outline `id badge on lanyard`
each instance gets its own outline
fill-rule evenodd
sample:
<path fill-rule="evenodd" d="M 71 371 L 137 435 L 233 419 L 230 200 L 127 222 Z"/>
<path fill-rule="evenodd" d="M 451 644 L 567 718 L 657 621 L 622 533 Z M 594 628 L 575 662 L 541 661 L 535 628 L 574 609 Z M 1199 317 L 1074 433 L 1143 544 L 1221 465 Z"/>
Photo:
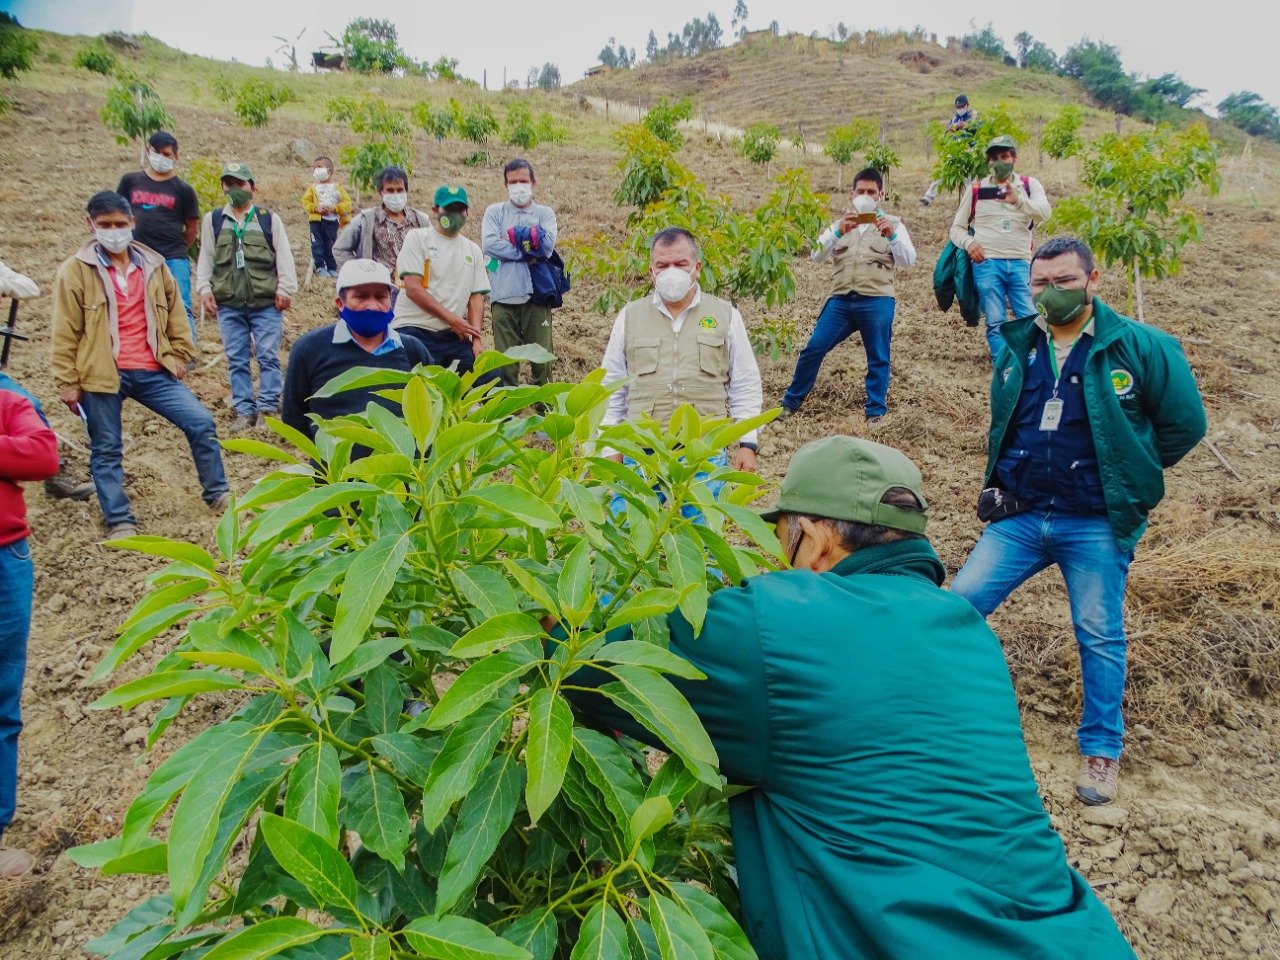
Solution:
<path fill-rule="evenodd" d="M 1039 429 L 1043 431 L 1057 431 L 1063 414 L 1064 401 L 1056 396 L 1046 401 L 1042 413 Z"/>
<path fill-rule="evenodd" d="M 243 242 L 238 236 L 236 239 L 236 248 L 234 254 L 234 269 L 245 269 L 246 263 Z"/>

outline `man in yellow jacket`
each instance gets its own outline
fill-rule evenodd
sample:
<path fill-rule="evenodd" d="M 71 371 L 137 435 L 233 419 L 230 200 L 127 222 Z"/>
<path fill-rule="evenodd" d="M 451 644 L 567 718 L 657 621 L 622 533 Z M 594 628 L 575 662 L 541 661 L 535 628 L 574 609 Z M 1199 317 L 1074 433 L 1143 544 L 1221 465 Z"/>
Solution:
<path fill-rule="evenodd" d="M 206 505 L 220 513 L 230 500 L 213 417 L 182 381 L 196 353 L 177 285 L 160 255 L 131 239 L 134 220 L 129 202 L 113 191 L 103 191 L 90 198 L 87 209 L 92 238 L 59 268 L 53 287 L 52 369 L 62 402 L 86 421 L 90 439 L 90 469 L 110 540 L 137 534 L 137 524 L 123 485 L 121 411 L 125 398 L 134 399 L 183 430 L 190 445 Z"/>

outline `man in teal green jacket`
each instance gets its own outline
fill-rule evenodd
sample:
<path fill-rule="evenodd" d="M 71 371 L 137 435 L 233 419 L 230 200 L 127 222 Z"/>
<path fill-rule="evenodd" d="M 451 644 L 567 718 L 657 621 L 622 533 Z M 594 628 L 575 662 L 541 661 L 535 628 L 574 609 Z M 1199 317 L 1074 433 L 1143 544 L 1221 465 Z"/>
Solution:
<path fill-rule="evenodd" d="M 1110 802 L 1116 794 L 1123 733 L 1122 706 L 1126 654 L 1123 603 L 1128 568 L 1150 511 L 1164 496 L 1163 470 L 1177 463 L 1206 433 L 1205 411 L 1190 368 L 1177 342 L 1167 334 L 1115 313 L 1093 295 L 1099 274 L 1088 246 L 1071 237 L 1056 237 L 1039 248 L 1031 263 L 1031 289 L 1039 314 L 1006 322 L 999 328 L 1006 345 L 997 359 L 991 388 L 992 415 L 984 489 L 979 502 L 979 518 L 991 521 L 951 586 L 985 617 L 1030 576 L 1056 563 L 1065 579 L 1081 660 L 1084 704 L 1077 739 L 1084 762 L 1076 787 L 1077 798 L 1090 805 Z"/>
<path fill-rule="evenodd" d="M 1077 960 L 1131 960 L 1134 956 L 1106 909 L 1068 863 L 1041 803 L 1023 742 L 1013 690 L 997 639 L 967 602 L 941 589 L 944 569 L 923 534 L 927 518 L 919 471 L 901 452 L 867 441 L 837 436 L 808 444 L 793 457 L 776 510 L 769 512 L 795 569 L 762 575 L 713 594 L 700 636 L 678 612 L 669 618 L 671 648 L 707 674 L 701 682 L 673 679 L 707 728 L 729 782 L 753 787 L 729 800 L 745 931 L 762 960 Z M 654 739 L 603 696 L 581 691 L 571 695 L 581 709 L 607 725 L 650 743 Z"/>

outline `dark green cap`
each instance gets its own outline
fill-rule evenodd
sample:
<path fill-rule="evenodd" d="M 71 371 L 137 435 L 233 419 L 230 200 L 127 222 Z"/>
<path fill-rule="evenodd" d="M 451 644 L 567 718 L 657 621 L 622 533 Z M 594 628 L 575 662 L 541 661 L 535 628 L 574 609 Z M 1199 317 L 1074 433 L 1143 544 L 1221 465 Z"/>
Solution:
<path fill-rule="evenodd" d="M 433 205 L 442 209 L 451 204 L 463 204 L 469 207 L 469 202 L 467 194 L 464 188 L 460 186 L 442 185 L 435 190 Z"/>
<path fill-rule="evenodd" d="M 249 165 L 239 162 L 232 162 L 225 165 L 219 179 L 229 177 L 247 182 L 254 182 L 253 174 Z"/>
<path fill-rule="evenodd" d="M 1018 153 L 1018 146 L 1015 140 L 1009 135 L 1001 135 L 992 139 L 989 143 L 986 150 L 988 154 L 995 150 L 1008 149 Z"/>
<path fill-rule="evenodd" d="M 807 443 L 792 458 L 782 485 L 778 505 L 760 515 L 768 522 L 775 522 L 783 513 L 796 513 L 886 527 L 916 533 L 924 533 L 927 520 L 926 510 L 909 510 L 880 502 L 889 489 L 902 486 L 916 495 L 922 507 L 927 507 L 921 488 L 922 482 L 920 471 L 905 455 L 896 449 L 864 439 L 838 435 Z"/>

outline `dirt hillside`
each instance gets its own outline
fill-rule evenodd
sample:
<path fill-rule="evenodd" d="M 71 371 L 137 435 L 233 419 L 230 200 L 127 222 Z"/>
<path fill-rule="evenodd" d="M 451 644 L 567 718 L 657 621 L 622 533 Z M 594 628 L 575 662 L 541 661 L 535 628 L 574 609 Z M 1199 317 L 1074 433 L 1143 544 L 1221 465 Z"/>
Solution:
<path fill-rule="evenodd" d="M 1029 748 L 1045 802 L 1075 864 L 1106 902 L 1144 960 L 1280 957 L 1280 634 L 1275 605 L 1280 596 L 1280 233 L 1275 214 L 1274 158 L 1231 160 L 1223 196 L 1194 202 L 1205 223 L 1205 239 L 1189 248 L 1184 272 L 1148 289 L 1148 318 L 1182 339 L 1209 406 L 1210 436 L 1222 460 L 1203 444 L 1167 475 L 1168 493 L 1137 553 L 1128 602 L 1132 670 L 1127 709 L 1131 729 L 1118 803 L 1091 811 L 1071 799 L 1077 764 L 1072 735 L 1079 704 L 1079 671 L 1061 579 L 1051 570 L 1031 581 L 994 619 L 1017 682 Z M 85 708 L 101 691 L 85 681 L 157 563 L 102 548 L 97 505 L 48 501 L 35 485 L 28 489 L 37 572 L 18 815 L 10 838 L 41 854 L 36 875 L 0 893 L 0 958 L 80 957 L 83 946 L 155 886 L 139 878 L 104 878 L 74 866 L 61 851 L 109 835 L 150 770 L 195 728 L 231 705 L 213 701 L 171 730 L 153 756 L 141 750 L 150 711 L 92 713 Z M 42 398 L 58 432 L 76 444 L 63 452 L 75 472 L 87 477 L 83 428 L 59 403 L 48 372 L 49 289 L 58 264 L 84 240 L 83 201 L 136 166 L 136 150 L 115 145 L 97 120 L 101 84 L 72 78 L 68 61 L 47 63 L 13 89 L 17 104 L 0 122 L 0 258 L 39 281 L 47 296 L 22 306 L 20 324 L 33 342 L 17 345 L 10 371 Z M 972 509 L 983 465 L 988 364 L 981 335 L 934 307 L 929 276 L 952 212 L 943 201 L 921 212 L 912 199 L 927 180 L 925 157 L 910 154 L 897 179 L 921 263 L 901 276 L 888 421 L 874 437 L 901 447 L 921 465 L 932 504 L 931 538 L 954 573 L 981 531 Z M 244 159 L 255 167 L 266 204 L 283 213 L 299 267 L 306 267 L 306 223 L 297 202 L 307 182 L 310 164 L 286 157 L 286 144 L 298 137 L 331 154 L 352 136 L 292 113 L 257 133 L 235 125 L 184 80 L 170 96 L 184 161 Z M 127 484 L 143 532 L 211 543 L 215 520 L 201 502 L 182 435 L 134 405 L 126 406 Z M 540 199 L 556 208 L 566 238 L 625 234 L 625 215 L 610 203 L 617 156 L 605 148 L 572 144 L 535 150 Z M 801 443 L 834 432 L 867 433 L 860 413 L 864 364 L 856 342 L 831 354 L 803 415 L 764 434 L 761 471 L 776 481 Z M 555 321 L 560 378 L 572 379 L 598 364 L 612 318 L 591 312 L 592 285 L 581 282 Z M 464 167 L 465 146 L 421 142 L 413 192 L 420 202 L 438 181 L 462 182 L 477 210 L 501 197 L 500 171 Z M 762 173 L 714 141 L 689 143 L 681 158 L 701 177 L 747 205 L 768 191 Z M 300 294 L 287 318 L 287 340 L 332 318 L 332 287 L 318 280 Z M 824 271 L 799 265 L 799 296 L 776 315 L 793 318 L 806 338 L 825 296 Z M 189 382 L 223 427 L 230 421 L 224 364 L 216 364 Z M 792 359 L 762 360 L 767 402 L 776 402 L 789 379 Z M 230 453 L 225 459 L 232 485 L 242 491 L 264 470 L 260 462 Z M 1030 171 L 1059 197 L 1071 170 L 1054 168 Z M 811 169 L 819 188 L 835 191 L 836 168 L 817 161 Z M 1125 285 L 1111 272 L 1103 285 L 1103 298 L 1123 307 Z M 974 778 L 982 779 L 983 757 L 973 757 Z M 748 323 L 763 312 L 744 303 Z"/>

